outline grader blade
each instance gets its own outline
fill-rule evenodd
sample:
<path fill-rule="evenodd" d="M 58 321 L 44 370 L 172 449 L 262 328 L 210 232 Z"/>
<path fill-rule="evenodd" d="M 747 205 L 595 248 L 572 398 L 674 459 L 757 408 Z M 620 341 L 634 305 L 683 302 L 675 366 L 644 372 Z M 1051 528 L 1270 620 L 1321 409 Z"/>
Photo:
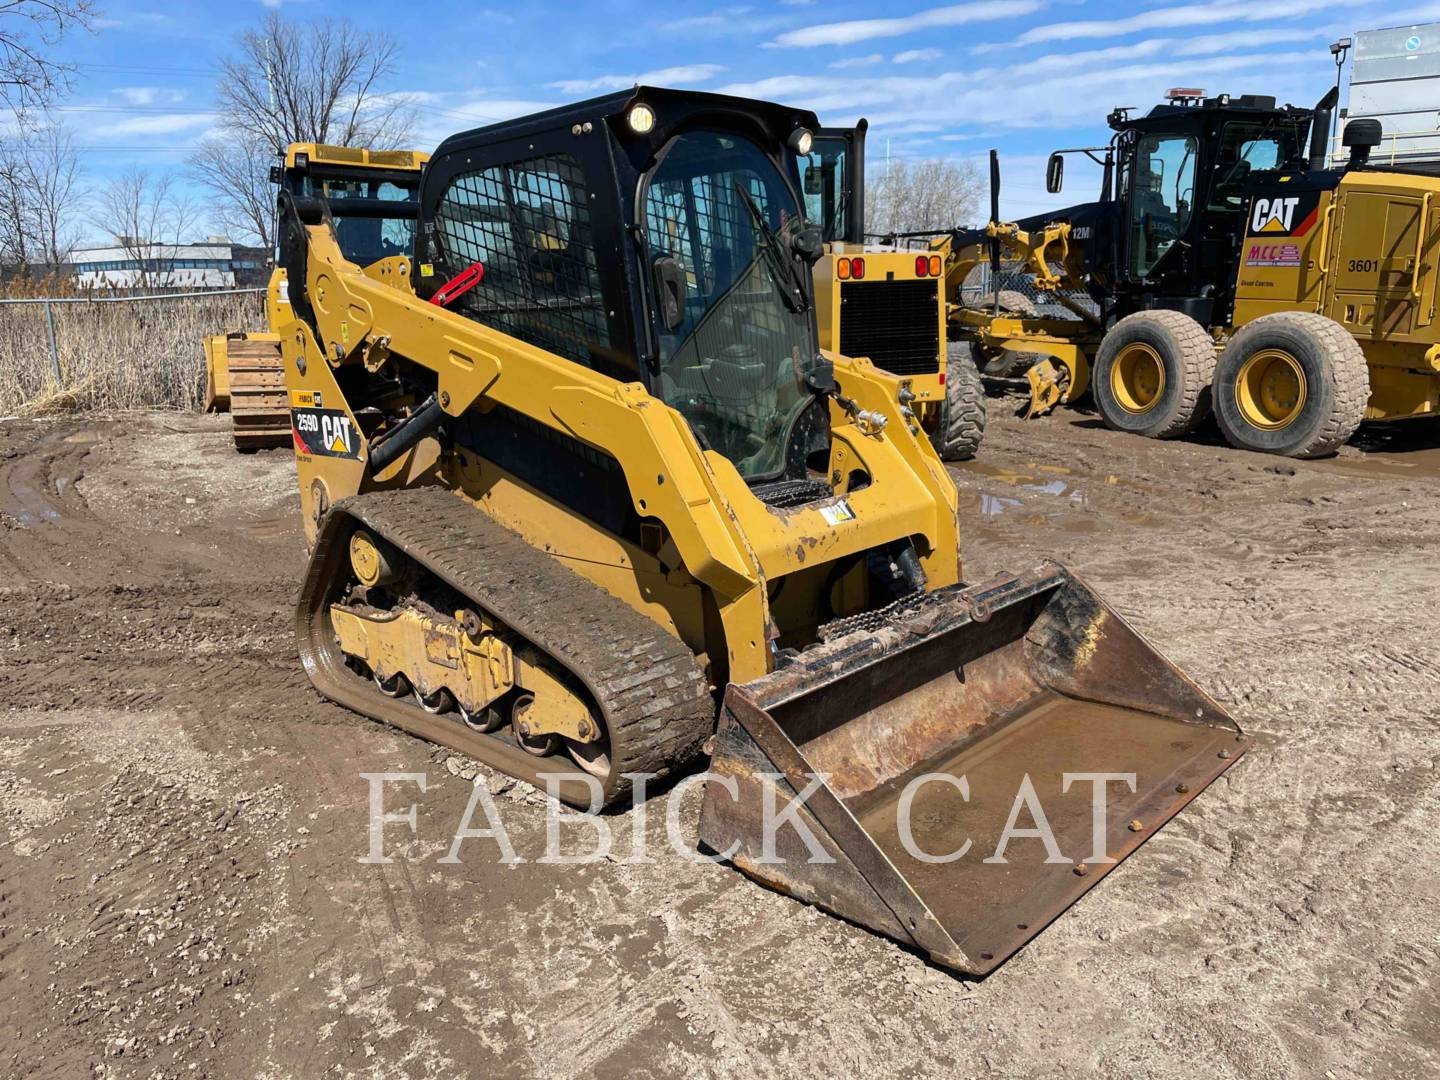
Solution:
<path fill-rule="evenodd" d="M 756 880 L 918 949 L 940 964 L 970 976 L 987 974 L 1051 922 L 1239 758 L 1249 744 L 1231 717 L 1151 646 L 1080 579 L 1052 563 L 1025 574 L 966 589 L 943 590 L 871 629 L 860 619 L 786 667 L 725 694 L 702 811 L 700 841 Z"/>

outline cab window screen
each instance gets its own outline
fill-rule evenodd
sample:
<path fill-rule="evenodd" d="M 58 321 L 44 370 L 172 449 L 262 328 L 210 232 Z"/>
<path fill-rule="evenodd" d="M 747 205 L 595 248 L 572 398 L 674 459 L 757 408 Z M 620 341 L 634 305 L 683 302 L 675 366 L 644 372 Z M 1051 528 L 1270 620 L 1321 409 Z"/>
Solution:
<path fill-rule="evenodd" d="M 1208 210 L 1242 211 L 1248 200 L 1247 179 L 1252 172 L 1277 169 L 1298 155 L 1303 131 L 1295 122 L 1232 121 L 1225 124 L 1217 150 Z"/>
<path fill-rule="evenodd" d="M 578 161 L 566 154 L 553 154 L 456 176 L 442 197 L 435 216 L 444 248 L 439 273 L 448 278 L 478 260 L 485 268 L 482 282 L 457 302 L 456 309 L 482 324 L 587 366 L 595 366 L 596 354 L 610 347 L 609 324 L 602 296 L 583 176 Z"/>

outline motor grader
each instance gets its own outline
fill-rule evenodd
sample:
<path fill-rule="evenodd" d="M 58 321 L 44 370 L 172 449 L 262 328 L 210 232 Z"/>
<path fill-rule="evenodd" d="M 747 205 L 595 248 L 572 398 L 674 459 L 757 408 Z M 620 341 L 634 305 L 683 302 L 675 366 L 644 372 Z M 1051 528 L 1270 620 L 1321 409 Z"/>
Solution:
<path fill-rule="evenodd" d="M 823 243 L 803 214 L 794 151 L 817 126 L 810 112 L 733 97 L 642 87 L 449 137 L 423 170 L 415 252 L 363 267 L 347 259 L 335 231 L 336 203 L 320 192 L 282 191 L 281 257 L 290 304 L 272 306 L 289 388 L 300 493 L 312 550 L 296 616 L 301 658 L 318 691 L 344 706 L 471 755 L 590 811 L 625 800 L 639 777 L 677 777 L 710 755 L 698 840 L 756 879 L 891 937 L 962 973 L 984 974 L 1020 947 L 1228 767 L 1249 744 L 1228 714 L 1165 660 L 1078 578 L 1053 563 L 975 583 L 961 581 L 956 488 L 928 440 L 903 421 L 902 378 L 818 346 L 811 270 Z M 1003 853 L 1019 791 L 1042 794 L 1056 849 L 1023 839 Z M 800 853 L 787 810 L 823 850 Z"/>
<path fill-rule="evenodd" d="M 299 142 L 288 147 L 282 163 L 273 168 L 269 179 L 280 190 L 303 194 L 317 192 L 335 205 L 336 233 L 346 258 L 363 266 L 412 248 L 417 207 L 414 200 L 420 171 L 428 155 L 415 151 L 354 148 Z M 231 413 L 234 443 L 241 452 L 291 445 L 292 437 L 277 334 L 270 332 L 237 332 L 209 336 L 203 341 L 207 380 L 204 410 Z M 274 267 L 267 289 L 268 325 L 273 326 L 283 319 L 270 308 L 288 303 L 284 268 Z"/>
<path fill-rule="evenodd" d="M 1035 410 L 1076 399 L 1089 387 L 1101 416 L 1110 427 L 1152 437 L 1183 436 L 1213 412 L 1226 439 L 1239 448 L 1302 457 L 1328 454 L 1347 441 L 1361 422 L 1432 416 L 1440 410 L 1440 325 L 1435 322 L 1440 178 L 1368 162 L 1381 137 L 1378 121 L 1353 120 L 1342 134 L 1349 161 L 1328 167 L 1325 151 L 1336 96 L 1332 90 L 1314 109 L 1298 109 L 1258 95 L 1206 97 L 1200 90 L 1177 90 L 1142 118 L 1118 108 L 1108 119 L 1115 133 L 1108 146 L 1051 155 L 1046 187 L 1060 191 L 1066 153 L 1087 153 L 1105 169 L 1099 201 L 1026 219 L 953 234 L 936 242 L 948 256 L 952 293 L 975 266 L 1004 252 L 1020 258 L 1042 295 L 1070 304 L 1070 318 L 1031 317 L 952 306 L 952 328 L 992 356 L 1004 351 L 1044 354 L 1047 359 L 1031 372 Z M 1097 311 L 1074 302 L 1068 289 L 1087 292 Z"/>
<path fill-rule="evenodd" d="M 806 213 L 820 227 L 826 250 L 813 269 L 820 348 L 869 359 L 883 370 L 902 378 L 902 403 L 909 411 L 906 418 L 923 429 L 944 461 L 973 458 L 983 438 L 986 416 L 986 394 L 969 343 L 947 341 L 947 306 L 941 257 L 932 253 L 865 245 L 865 136 L 869 125 L 863 117 L 853 128 L 820 128 L 798 160 Z"/>

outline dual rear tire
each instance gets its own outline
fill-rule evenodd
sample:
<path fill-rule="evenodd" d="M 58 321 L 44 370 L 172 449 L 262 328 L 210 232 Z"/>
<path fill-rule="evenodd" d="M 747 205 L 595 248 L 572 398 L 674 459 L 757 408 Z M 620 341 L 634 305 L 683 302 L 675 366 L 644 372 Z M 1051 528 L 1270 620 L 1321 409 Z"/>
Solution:
<path fill-rule="evenodd" d="M 1189 434 L 1213 412 L 1225 439 L 1236 448 L 1295 457 L 1315 457 L 1333 452 L 1350 438 L 1363 418 L 1369 394 L 1368 370 L 1360 344 L 1342 326 L 1317 313 L 1285 312 L 1262 317 L 1245 325 L 1231 338 L 1218 358 L 1212 338 L 1196 321 L 1177 311 L 1142 311 L 1119 321 L 1106 335 L 1097 354 L 1092 384 L 1097 405 L 1108 427 L 1159 439 Z"/>
<path fill-rule="evenodd" d="M 1214 398 L 1217 421 L 1227 441 L 1239 448 L 1297 457 L 1315 457 L 1332 453 L 1350 439 L 1363 419 L 1370 392 L 1368 368 L 1360 344 L 1342 326 L 1317 313 L 1287 312 L 1264 316 L 1242 327 L 1227 345 L 1215 369 Z"/>

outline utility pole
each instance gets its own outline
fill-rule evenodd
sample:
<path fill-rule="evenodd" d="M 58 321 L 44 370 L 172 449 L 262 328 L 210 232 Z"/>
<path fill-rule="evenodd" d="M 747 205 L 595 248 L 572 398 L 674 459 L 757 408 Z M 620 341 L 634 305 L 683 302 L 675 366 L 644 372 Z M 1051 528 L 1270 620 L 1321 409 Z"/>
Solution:
<path fill-rule="evenodd" d="M 1331 44 L 1330 51 L 1336 67 L 1335 87 L 1337 92 L 1337 102 L 1332 117 L 1332 125 L 1330 149 L 1327 153 L 1327 160 L 1333 153 L 1335 139 L 1338 135 L 1339 119 L 1342 111 L 1339 107 L 1338 96 L 1341 80 L 1341 75 L 1346 56 L 1353 43 L 1351 37 L 1343 37 Z"/>

